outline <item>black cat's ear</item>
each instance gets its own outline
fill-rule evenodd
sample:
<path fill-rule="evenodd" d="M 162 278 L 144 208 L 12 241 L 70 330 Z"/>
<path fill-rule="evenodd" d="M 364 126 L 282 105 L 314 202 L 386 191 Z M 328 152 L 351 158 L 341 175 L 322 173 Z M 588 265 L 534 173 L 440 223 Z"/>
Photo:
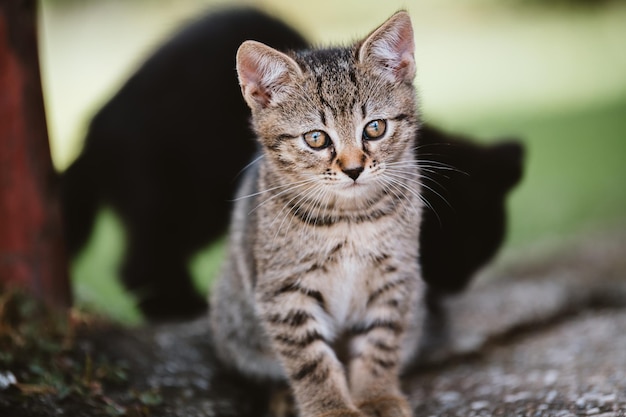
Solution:
<path fill-rule="evenodd" d="M 296 62 L 287 55 L 259 42 L 253 41 L 245 41 L 238 50 L 236 60 L 238 77 L 244 99 L 253 110 L 257 108 L 264 108 L 280 100 L 281 96 L 293 85 L 297 76 L 301 74 L 301 70 Z"/>
<path fill-rule="evenodd" d="M 491 159 L 487 165 L 493 167 L 494 173 L 494 183 L 498 184 L 503 191 L 507 191 L 519 183 L 523 175 L 524 157 L 525 152 L 522 143 L 518 140 L 506 138 L 502 138 L 500 142 L 493 145 L 488 149 L 487 155 Z"/>
<path fill-rule="evenodd" d="M 403 82 L 412 83 L 415 76 L 416 68 L 414 54 L 414 36 L 411 21 L 407 12 L 401 11 L 395 14 L 366 38 L 359 49 L 359 61 L 373 67 L 392 82 Z"/>

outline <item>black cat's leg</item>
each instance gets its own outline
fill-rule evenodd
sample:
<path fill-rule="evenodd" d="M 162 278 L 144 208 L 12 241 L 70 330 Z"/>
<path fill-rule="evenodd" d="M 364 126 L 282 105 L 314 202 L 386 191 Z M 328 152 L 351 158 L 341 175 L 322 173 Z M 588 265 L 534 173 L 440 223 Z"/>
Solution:
<path fill-rule="evenodd" d="M 77 255 L 90 237 L 100 204 L 98 192 L 98 180 L 94 166 L 98 163 L 96 155 L 85 152 L 61 175 L 61 199 L 63 214 L 65 239 L 68 252 L 71 257 Z"/>
<path fill-rule="evenodd" d="M 136 295 L 140 309 L 149 320 L 166 320 L 192 318 L 206 312 L 207 302 L 195 289 L 187 265 L 187 256 L 172 248 L 164 247 L 161 242 L 146 238 L 139 241 L 130 241 L 122 271 L 123 280 L 128 289 Z"/>

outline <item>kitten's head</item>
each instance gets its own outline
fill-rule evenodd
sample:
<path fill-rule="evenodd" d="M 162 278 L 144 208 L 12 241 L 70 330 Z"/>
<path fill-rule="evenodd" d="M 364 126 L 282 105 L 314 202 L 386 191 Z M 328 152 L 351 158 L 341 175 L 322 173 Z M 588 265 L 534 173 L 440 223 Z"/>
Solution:
<path fill-rule="evenodd" d="M 252 112 L 252 124 L 264 151 L 265 164 L 275 181 L 296 184 L 322 185 L 329 204 L 352 200 L 368 201 L 399 178 L 389 176 L 390 167 L 408 169 L 407 165 L 414 161 L 413 148 L 418 125 L 416 99 L 413 83 L 415 72 L 413 32 L 408 14 L 400 11 L 364 39 L 351 47 L 313 50 L 285 54 L 260 43 L 249 40 L 242 44 L 237 54 L 237 69 L 243 95 Z"/>

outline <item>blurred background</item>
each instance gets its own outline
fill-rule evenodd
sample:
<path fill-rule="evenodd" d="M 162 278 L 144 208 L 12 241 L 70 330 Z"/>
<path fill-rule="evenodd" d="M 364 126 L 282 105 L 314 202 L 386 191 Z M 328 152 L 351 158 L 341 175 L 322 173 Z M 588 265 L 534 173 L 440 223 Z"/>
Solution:
<path fill-rule="evenodd" d="M 281 17 L 317 44 L 348 43 L 368 33 L 398 9 L 407 9 L 412 17 L 416 38 L 417 82 L 424 119 L 450 131 L 473 135 L 485 142 L 504 136 L 521 138 L 527 147 L 525 178 L 509 199 L 509 234 L 497 263 L 528 253 L 541 253 L 593 235 L 626 228 L 626 1 L 574 0 L 325 0 L 298 2 L 291 0 L 225 1 L 205 0 L 40 0 L 40 49 L 45 98 L 54 164 L 62 172 L 78 154 L 90 119 L 150 53 L 179 27 L 216 7 L 227 5 L 253 5 Z M 72 262 L 72 278 L 77 301 L 82 305 L 130 324 L 141 321 L 132 299 L 125 294 L 117 278 L 117 269 L 124 247 L 124 233 L 113 212 L 105 209 L 100 215 L 92 239 L 80 257 Z M 199 253 L 191 264 L 198 285 L 205 293 L 223 252 L 219 243 Z"/>

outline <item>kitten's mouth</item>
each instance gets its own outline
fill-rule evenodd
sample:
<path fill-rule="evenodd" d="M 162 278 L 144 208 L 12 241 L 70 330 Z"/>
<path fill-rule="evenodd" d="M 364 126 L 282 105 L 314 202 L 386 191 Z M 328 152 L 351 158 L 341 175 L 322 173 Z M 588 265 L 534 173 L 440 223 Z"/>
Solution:
<path fill-rule="evenodd" d="M 348 181 L 344 181 L 333 183 L 332 187 L 338 198 L 357 199 L 364 198 L 369 196 L 373 190 L 371 182 L 367 180 L 363 180 L 359 178 L 355 181 L 352 180 Z"/>
<path fill-rule="evenodd" d="M 357 181 L 353 181 L 349 183 L 345 183 L 342 188 L 348 190 L 356 190 L 365 187 L 365 185 L 363 182 Z"/>
<path fill-rule="evenodd" d="M 354 182 L 344 184 L 340 187 L 340 191 L 343 197 L 352 198 L 359 198 L 363 197 L 368 188 L 367 184 L 361 181 L 352 181 Z"/>

